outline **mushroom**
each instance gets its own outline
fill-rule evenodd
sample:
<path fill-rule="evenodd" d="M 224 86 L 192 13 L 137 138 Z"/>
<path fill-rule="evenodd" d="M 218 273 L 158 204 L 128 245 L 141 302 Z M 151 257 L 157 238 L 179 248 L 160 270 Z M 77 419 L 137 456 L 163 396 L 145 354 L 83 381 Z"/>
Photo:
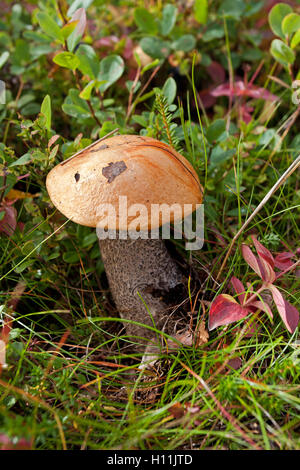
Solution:
<path fill-rule="evenodd" d="M 52 169 L 47 177 L 46 185 L 50 198 L 59 211 L 71 220 L 79 224 L 96 228 L 103 234 L 108 227 L 108 233 L 116 234 L 115 239 L 99 237 L 100 250 L 111 292 L 121 318 L 137 322 L 141 325 L 125 321 L 127 335 L 138 337 L 143 348 L 150 339 L 156 341 L 155 332 L 149 327 L 161 329 L 166 318 L 167 304 L 164 299 L 183 284 L 184 276 L 179 267 L 167 250 L 164 240 L 157 236 L 159 227 L 166 222 L 160 212 L 155 224 L 153 217 L 152 208 L 162 204 L 174 205 L 180 208 L 189 203 L 192 212 L 202 200 L 202 189 L 197 174 L 189 162 L 171 147 L 153 138 L 133 135 L 118 135 L 92 145 L 74 157 L 64 161 Z M 148 235 L 151 231 L 153 237 L 136 238 L 128 236 L 132 226 L 136 221 L 139 212 L 137 232 Z M 102 210 L 108 203 L 114 210 L 114 217 L 110 218 Z M 181 211 L 171 213 L 171 222 L 177 222 L 181 217 Z M 122 203 L 126 201 L 127 209 Z"/>

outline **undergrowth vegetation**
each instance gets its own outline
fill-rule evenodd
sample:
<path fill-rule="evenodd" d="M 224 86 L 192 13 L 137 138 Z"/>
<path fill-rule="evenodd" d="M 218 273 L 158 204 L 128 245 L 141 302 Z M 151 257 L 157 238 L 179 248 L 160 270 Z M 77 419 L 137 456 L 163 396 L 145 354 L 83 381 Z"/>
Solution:
<path fill-rule="evenodd" d="M 73 449 L 299 449 L 300 375 L 299 309 L 300 303 L 300 257 L 299 172 L 296 167 L 256 211 L 266 196 L 300 154 L 299 114 L 300 104 L 299 46 L 300 42 L 300 2 L 222 0 L 174 2 L 149 1 L 145 9 L 144 2 L 125 0 L 53 0 L 28 2 L 0 1 L 0 136 L 0 366 L 0 448 Z M 205 241 L 202 250 L 186 252 L 181 241 L 173 240 L 173 247 L 186 264 L 190 276 L 180 321 L 190 327 L 190 336 L 177 336 L 177 348 L 169 348 L 171 338 L 165 335 L 165 347 L 153 369 L 143 374 L 138 368 L 141 357 L 131 346 L 139 339 L 127 337 L 112 301 L 102 263 L 95 229 L 74 224 L 54 209 L 45 187 L 45 178 L 52 167 L 114 130 L 122 134 L 138 134 L 163 140 L 181 152 L 194 165 L 204 189 Z"/>

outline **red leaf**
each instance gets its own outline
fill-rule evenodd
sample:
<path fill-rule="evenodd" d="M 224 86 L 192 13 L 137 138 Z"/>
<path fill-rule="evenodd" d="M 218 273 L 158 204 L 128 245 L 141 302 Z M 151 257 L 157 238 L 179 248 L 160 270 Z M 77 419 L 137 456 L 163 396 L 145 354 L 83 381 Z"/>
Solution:
<path fill-rule="evenodd" d="M 274 265 L 274 259 L 270 251 L 266 248 L 257 240 L 255 236 L 251 236 L 253 242 L 257 252 L 260 258 L 263 258 L 273 269 Z"/>
<path fill-rule="evenodd" d="M 269 283 L 268 288 L 271 292 L 275 303 L 279 313 L 283 321 L 289 332 L 293 333 L 298 325 L 299 321 L 299 314 L 298 310 L 287 301 L 284 298 L 280 291 L 273 285 Z"/>
<path fill-rule="evenodd" d="M 275 267 L 276 267 L 281 270 L 284 270 L 288 268 L 293 265 L 293 263 L 290 259 L 294 257 L 294 253 L 290 252 L 282 252 L 275 257 L 274 263 Z"/>
<path fill-rule="evenodd" d="M 235 95 L 235 91 L 233 86 L 232 88 L 229 83 L 225 83 L 227 84 L 222 84 L 217 87 L 213 90 L 211 92 L 212 96 L 218 97 L 221 96 L 229 96 L 233 97 Z"/>
<path fill-rule="evenodd" d="M 115 43 L 119 41 L 119 39 L 118 37 L 114 35 L 109 35 L 111 36 L 105 36 L 97 40 L 94 44 L 95 47 L 113 47 Z"/>
<path fill-rule="evenodd" d="M 2 232 L 9 236 L 12 236 L 16 228 L 17 223 L 16 218 L 17 216 L 17 212 L 15 208 L 9 204 L 8 204 L 4 202 L 0 205 L 0 212 L 4 211 L 6 213 L 5 214 L 2 220 L 0 220 L 0 233 Z"/>
<path fill-rule="evenodd" d="M 203 105 L 205 109 L 209 108 L 215 104 L 216 102 L 216 98 L 212 96 L 209 88 L 205 88 L 207 89 L 204 89 L 199 92 L 199 96 Z"/>
<path fill-rule="evenodd" d="M 240 107 L 240 111 L 242 119 L 246 124 L 249 124 L 250 120 L 251 122 L 252 116 L 251 114 L 254 110 L 254 108 L 244 104 L 241 104 Z"/>
<path fill-rule="evenodd" d="M 228 83 L 220 85 L 213 90 L 211 94 L 216 97 L 221 96 L 225 96 L 238 97 L 243 96 L 253 98 L 262 99 L 270 101 L 275 101 L 278 99 L 276 95 L 271 94 L 268 90 L 256 86 L 250 83 L 246 84 L 241 80 L 237 80 L 232 86 Z"/>
<path fill-rule="evenodd" d="M 48 150 L 60 137 L 60 135 L 56 134 L 57 135 L 53 135 L 48 142 Z"/>
<path fill-rule="evenodd" d="M 28 450 L 32 448 L 32 445 L 30 441 L 24 438 L 20 438 L 17 443 L 14 443 L 8 436 L 4 434 L 0 434 L 0 450 Z"/>
<path fill-rule="evenodd" d="M 243 307 L 239 304 L 236 301 L 232 296 L 225 294 L 221 294 L 212 302 L 209 314 L 209 330 L 212 330 L 219 326 L 229 324 L 234 322 L 240 320 L 248 315 L 249 309 Z"/>
<path fill-rule="evenodd" d="M 267 282 L 273 283 L 276 278 L 275 272 L 274 271 L 270 264 L 261 257 L 257 260 L 260 270 L 262 274 L 262 279 Z"/>
<path fill-rule="evenodd" d="M 238 298 L 242 305 L 245 301 L 245 289 L 241 281 L 234 276 L 233 275 L 230 281 L 235 291 L 238 296 Z"/>
<path fill-rule="evenodd" d="M 211 78 L 215 84 L 223 83 L 225 79 L 226 73 L 225 75 L 225 71 L 222 65 L 215 61 L 212 61 L 209 66 L 206 67 L 206 69 Z"/>
<path fill-rule="evenodd" d="M 242 249 L 241 247 L 243 257 L 249 266 L 262 278 L 263 276 L 263 274 L 260 267 L 257 259 L 248 246 L 244 244 L 242 244 Z"/>
<path fill-rule="evenodd" d="M 84 8 L 78 8 L 74 13 L 71 19 L 71 22 L 75 21 L 79 21 L 78 22 L 74 30 L 77 37 L 81 37 L 84 33 L 86 26 L 86 12 Z"/>
<path fill-rule="evenodd" d="M 125 45 L 122 56 L 123 54 L 124 59 L 128 60 L 132 57 L 133 53 L 133 47 L 134 45 L 132 40 L 130 40 L 132 39 L 128 37 L 127 36 Z"/>
<path fill-rule="evenodd" d="M 259 309 L 259 310 L 263 311 L 269 315 L 271 319 L 273 318 L 273 314 L 269 305 L 264 301 L 254 301 L 248 306 L 251 307 L 255 307 L 255 309 Z"/>
<path fill-rule="evenodd" d="M 235 357 L 237 358 L 230 359 L 227 363 L 227 367 L 233 368 L 234 370 L 238 370 L 242 365 L 242 359 L 239 357 Z"/>
<path fill-rule="evenodd" d="M 288 319 L 289 324 L 293 333 L 297 327 L 299 323 L 299 311 L 291 304 L 285 299 L 284 298 L 285 305 L 286 315 Z"/>

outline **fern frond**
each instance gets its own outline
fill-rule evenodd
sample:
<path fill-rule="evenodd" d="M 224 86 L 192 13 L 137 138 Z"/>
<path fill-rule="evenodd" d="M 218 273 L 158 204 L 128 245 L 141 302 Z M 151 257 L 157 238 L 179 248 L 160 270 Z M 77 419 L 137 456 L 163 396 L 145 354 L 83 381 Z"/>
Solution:
<path fill-rule="evenodd" d="M 155 91 L 156 95 L 154 105 L 154 110 L 158 112 L 158 114 L 161 118 L 165 134 L 169 144 L 171 146 L 176 150 L 180 152 L 181 150 L 178 137 L 176 135 L 175 130 L 177 126 L 176 124 L 172 122 L 173 116 L 166 98 L 161 89 L 156 89 Z"/>

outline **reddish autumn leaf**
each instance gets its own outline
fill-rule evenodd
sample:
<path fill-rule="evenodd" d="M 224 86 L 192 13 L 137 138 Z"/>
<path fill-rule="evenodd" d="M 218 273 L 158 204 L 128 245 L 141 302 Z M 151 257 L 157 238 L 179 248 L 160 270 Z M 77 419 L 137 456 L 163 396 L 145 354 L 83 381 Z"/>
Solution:
<path fill-rule="evenodd" d="M 212 61 L 206 68 L 207 71 L 211 78 L 215 84 L 223 83 L 226 75 L 225 70 L 221 64 L 215 61 Z"/>
<path fill-rule="evenodd" d="M 4 211 L 4 216 L 0 221 L 0 232 L 4 233 L 9 236 L 12 236 L 16 228 L 17 222 L 16 217 L 17 219 L 17 213 L 16 209 L 12 206 L 12 202 L 3 202 L 0 206 L 0 213 Z"/>
<path fill-rule="evenodd" d="M 245 293 L 245 289 L 241 281 L 234 276 L 233 275 L 230 281 L 235 291 L 238 296 L 238 298 L 242 305 L 245 301 L 246 296 Z"/>
<path fill-rule="evenodd" d="M 274 271 L 270 264 L 264 259 L 260 257 L 259 257 L 257 261 L 261 272 L 262 274 L 262 279 L 266 282 L 268 282 L 273 283 L 276 278 L 275 272 Z"/>
<path fill-rule="evenodd" d="M 237 80 L 232 84 L 228 83 L 222 84 L 217 87 L 211 91 L 212 96 L 216 97 L 223 96 L 227 96 L 233 98 L 247 98 L 262 99 L 268 101 L 276 101 L 278 100 L 277 96 L 273 95 L 267 90 L 263 88 L 255 86 L 252 82 L 248 82 L 241 80 Z M 249 123 L 252 118 L 251 114 L 254 109 L 248 105 L 242 102 L 238 105 L 239 110 L 239 114 L 244 122 Z"/>
<path fill-rule="evenodd" d="M 242 365 L 242 359 L 239 357 L 235 357 L 237 358 L 230 359 L 227 363 L 226 367 L 233 368 L 231 369 L 238 370 Z"/>
<path fill-rule="evenodd" d="M 253 254 L 250 248 L 246 245 L 242 245 L 242 254 L 245 260 L 254 271 L 266 282 L 272 283 L 276 278 L 275 273 L 271 265 L 267 260 L 267 252 L 271 257 L 270 259 L 272 264 L 274 264 L 273 258 L 270 252 L 266 249 L 256 240 L 257 247 L 259 256 L 258 258 Z"/>
<path fill-rule="evenodd" d="M 273 298 L 274 302 L 283 321 L 289 332 L 293 333 L 298 325 L 299 321 L 299 314 L 298 310 L 287 301 L 286 300 L 278 289 L 272 284 L 268 284 L 267 288 L 271 291 Z"/>
<path fill-rule="evenodd" d="M 246 124 L 250 123 L 250 122 L 252 118 L 252 114 L 250 114 L 254 111 L 254 107 L 249 106 L 246 104 L 241 104 L 239 108 L 240 112 L 240 115 L 242 119 Z"/>
<path fill-rule="evenodd" d="M 262 275 L 261 268 L 256 257 L 248 246 L 244 244 L 242 244 L 241 251 L 242 251 L 242 255 L 245 260 L 250 267 L 255 271 L 258 276 L 262 278 Z"/>
<path fill-rule="evenodd" d="M 122 55 L 125 60 L 129 60 L 132 56 L 133 54 L 133 50 L 134 44 L 131 38 L 127 37 L 126 40 L 124 48 Z"/>
<path fill-rule="evenodd" d="M 216 102 L 216 98 L 211 95 L 211 93 L 210 88 L 208 88 L 201 90 L 199 93 L 199 97 L 201 101 L 204 108 L 206 109 L 212 107 Z"/>
<path fill-rule="evenodd" d="M 60 135 L 56 134 L 57 135 L 53 135 L 48 142 L 48 149 L 50 149 L 53 144 L 60 138 Z"/>
<path fill-rule="evenodd" d="M 249 308 L 253 309 L 255 311 L 258 309 L 262 311 L 263 311 L 269 315 L 271 319 L 273 318 L 273 314 L 269 305 L 264 301 L 253 301 L 249 306 Z"/>
<path fill-rule="evenodd" d="M 75 34 L 77 37 L 81 37 L 84 33 L 86 26 L 87 21 L 86 16 L 86 12 L 84 8 L 80 8 L 76 10 L 73 15 L 70 22 L 77 21 L 79 21 L 78 22 L 75 28 Z"/>
<path fill-rule="evenodd" d="M 17 179 L 18 181 L 22 179 L 26 178 L 30 176 L 30 173 L 26 173 L 28 174 L 21 175 L 17 177 Z"/>
<path fill-rule="evenodd" d="M 259 242 L 255 236 L 251 236 L 252 239 L 257 252 L 260 258 L 262 258 L 272 267 L 274 267 L 274 259 L 270 251 L 266 248 Z"/>
<path fill-rule="evenodd" d="M 118 37 L 114 35 L 109 35 L 111 36 L 105 36 L 95 41 L 94 45 L 96 48 L 103 47 L 108 47 L 112 48 L 119 40 L 119 38 Z"/>
<path fill-rule="evenodd" d="M 217 97 L 222 96 L 241 97 L 241 96 L 267 100 L 270 101 L 275 101 L 278 99 L 276 95 L 274 95 L 267 90 L 256 86 L 251 83 L 247 83 L 245 84 L 241 79 L 232 84 L 228 83 L 222 84 L 217 87 L 211 92 L 213 96 Z"/>
<path fill-rule="evenodd" d="M 229 324 L 240 320 L 248 315 L 250 311 L 248 308 L 243 307 L 239 304 L 236 301 L 232 296 L 225 294 L 221 294 L 212 302 L 209 314 L 209 330 L 212 330 L 219 326 Z"/>
<path fill-rule="evenodd" d="M 172 416 L 176 419 L 178 419 L 184 416 L 185 412 L 185 411 L 181 403 L 178 402 L 176 403 L 170 407 L 169 406 L 169 411 Z"/>
<path fill-rule="evenodd" d="M 6 343 L 2 340 L 0 338 L 0 374 L 2 369 L 2 368 L 6 363 Z"/>
<path fill-rule="evenodd" d="M 0 450 L 29 450 L 33 447 L 32 446 L 31 442 L 27 439 L 23 438 L 18 439 L 18 440 L 15 444 L 7 435 L 3 434 L 0 434 Z"/>
<path fill-rule="evenodd" d="M 282 252 L 275 257 L 274 262 L 275 267 L 276 267 L 281 270 L 284 270 L 292 266 L 293 264 L 294 263 L 290 260 L 295 256 L 293 252 Z"/>

